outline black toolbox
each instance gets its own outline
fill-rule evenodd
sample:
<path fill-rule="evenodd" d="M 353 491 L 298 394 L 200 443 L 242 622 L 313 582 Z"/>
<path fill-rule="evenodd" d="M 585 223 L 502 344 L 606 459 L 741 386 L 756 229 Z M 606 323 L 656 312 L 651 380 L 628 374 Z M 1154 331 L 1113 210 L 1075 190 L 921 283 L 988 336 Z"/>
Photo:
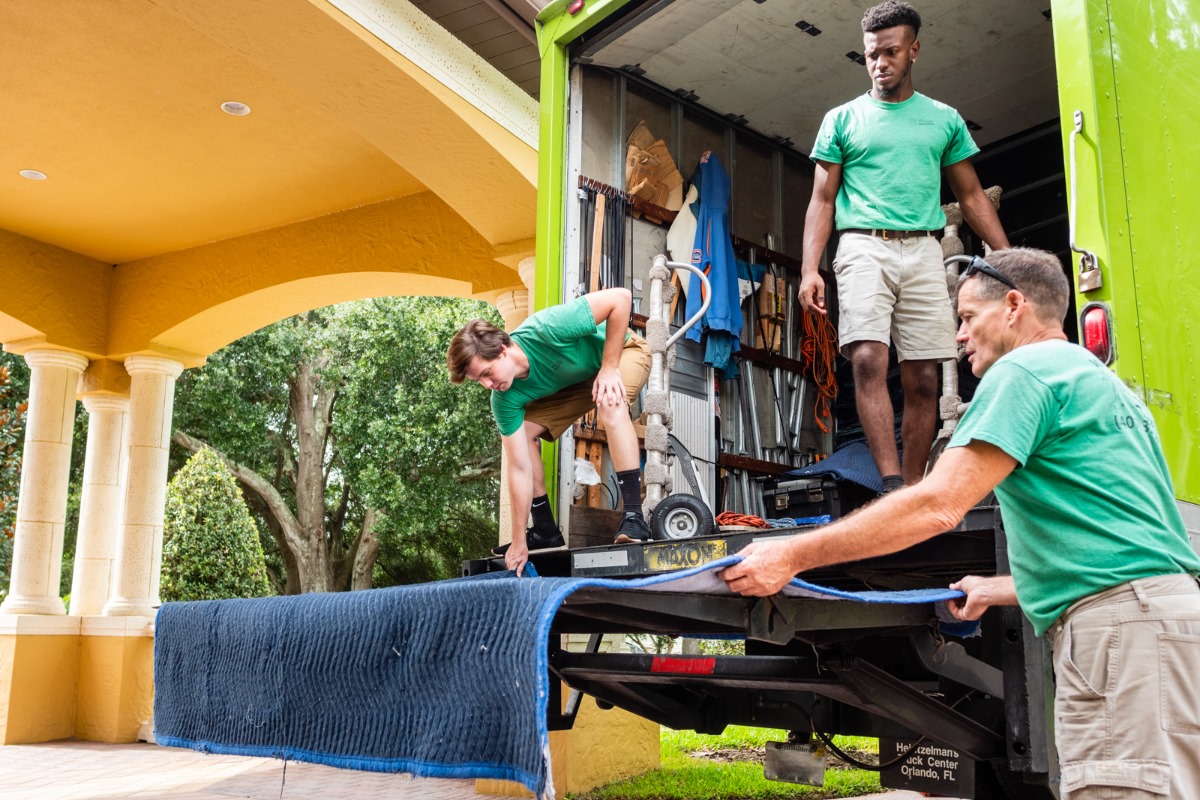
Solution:
<path fill-rule="evenodd" d="M 850 513 L 876 497 L 877 493 L 852 481 L 838 480 L 828 477 L 815 477 L 793 478 L 782 477 L 764 483 L 763 500 L 767 517 L 771 519 L 790 518 L 798 520 L 826 516 L 835 520 Z"/>

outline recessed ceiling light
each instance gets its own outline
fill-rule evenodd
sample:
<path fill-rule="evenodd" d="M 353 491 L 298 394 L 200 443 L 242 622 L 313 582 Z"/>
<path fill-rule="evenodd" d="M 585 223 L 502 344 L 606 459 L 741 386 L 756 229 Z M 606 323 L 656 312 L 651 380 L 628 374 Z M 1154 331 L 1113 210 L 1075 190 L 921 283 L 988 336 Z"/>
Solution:
<path fill-rule="evenodd" d="M 48 176 L 44 173 L 40 171 L 31 169 L 24 169 L 19 171 L 19 174 L 23 177 L 32 180 L 39 181 L 46 180 Z"/>
<path fill-rule="evenodd" d="M 250 107 L 243 103 L 234 101 L 226 101 L 221 104 L 220 108 L 226 113 L 235 116 L 243 116 L 248 115 L 251 111 Z"/>

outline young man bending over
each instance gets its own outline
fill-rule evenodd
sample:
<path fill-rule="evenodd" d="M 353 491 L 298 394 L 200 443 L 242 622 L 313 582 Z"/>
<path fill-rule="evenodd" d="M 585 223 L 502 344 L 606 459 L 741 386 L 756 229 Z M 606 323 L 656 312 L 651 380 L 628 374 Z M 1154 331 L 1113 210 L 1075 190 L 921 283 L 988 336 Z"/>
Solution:
<path fill-rule="evenodd" d="M 507 462 L 513 542 L 493 551 L 504 555 L 507 566 L 520 574 L 531 550 L 561 546 L 565 543 L 554 519 L 546 488 L 540 453 L 540 440 L 553 441 L 595 406 L 607 435 L 610 457 L 618 479 L 625 513 L 614 540 L 618 543 L 650 540 L 650 531 L 641 511 L 641 479 L 639 447 L 628 408 L 648 379 L 652 355 L 644 339 L 628 330 L 632 299 L 628 289 L 616 288 L 594 292 L 559 306 L 534 313 L 510 334 L 479 318 L 468 323 L 454 336 L 446 355 L 451 382 L 473 380 L 491 390 L 491 408 L 500 433 Z M 532 511 L 533 525 L 525 530 Z"/>

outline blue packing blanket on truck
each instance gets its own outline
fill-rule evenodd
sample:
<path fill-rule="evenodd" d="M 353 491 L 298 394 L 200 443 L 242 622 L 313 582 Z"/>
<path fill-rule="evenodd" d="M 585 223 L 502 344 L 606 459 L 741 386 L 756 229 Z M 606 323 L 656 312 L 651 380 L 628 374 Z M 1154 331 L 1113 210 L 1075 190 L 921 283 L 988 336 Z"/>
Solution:
<path fill-rule="evenodd" d="M 163 604 L 156 620 L 154 733 L 159 744 L 226 754 L 277 757 L 355 769 L 435 777 L 504 779 L 519 782 L 540 796 L 552 796 L 547 723 L 549 628 L 557 609 L 574 590 L 596 587 L 696 593 L 730 593 L 715 571 L 741 559 L 734 555 L 695 569 L 634 580 L 514 577 L 510 571 L 415 586 L 334 594 Z M 795 580 L 785 590 L 786 595 L 887 603 L 930 603 L 963 596 L 958 591 L 844 592 Z"/>

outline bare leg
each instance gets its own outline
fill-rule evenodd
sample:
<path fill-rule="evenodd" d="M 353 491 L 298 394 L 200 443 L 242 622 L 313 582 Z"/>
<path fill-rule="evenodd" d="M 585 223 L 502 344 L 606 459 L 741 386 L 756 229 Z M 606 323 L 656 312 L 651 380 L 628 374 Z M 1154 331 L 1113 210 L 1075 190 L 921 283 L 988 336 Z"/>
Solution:
<path fill-rule="evenodd" d="M 532 489 L 531 497 L 538 497 L 547 493 L 545 482 L 544 469 L 541 455 L 540 436 L 546 432 L 545 426 L 530 422 L 524 422 L 522 430 L 528 438 L 530 453 Z"/>
<path fill-rule="evenodd" d="M 938 362 L 930 360 L 900 362 L 900 372 L 904 394 L 904 407 L 901 431 L 904 456 L 902 472 L 906 485 L 915 484 L 923 477 L 938 422 L 937 406 L 938 400 Z"/>
<path fill-rule="evenodd" d="M 894 431 L 894 410 L 887 388 L 888 347 L 881 342 L 861 341 L 849 345 L 855 385 L 857 411 L 870 451 L 881 476 L 900 474 L 900 465 Z"/>
<path fill-rule="evenodd" d="M 614 469 L 619 472 L 640 469 L 639 450 L 636 433 L 630 416 L 628 403 L 623 403 L 618 406 L 598 405 L 599 417 L 607 434 L 609 453 Z"/>

